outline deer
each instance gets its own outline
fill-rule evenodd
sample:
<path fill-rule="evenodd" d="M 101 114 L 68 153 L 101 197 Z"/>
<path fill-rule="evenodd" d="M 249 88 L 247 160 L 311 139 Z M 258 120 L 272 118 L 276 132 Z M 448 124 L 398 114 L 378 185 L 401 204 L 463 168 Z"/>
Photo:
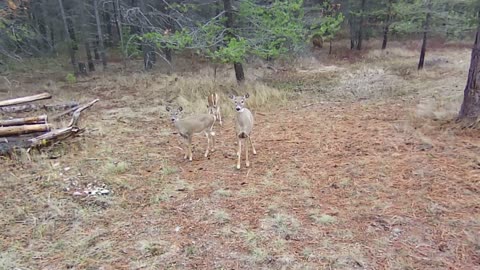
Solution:
<path fill-rule="evenodd" d="M 207 148 L 204 156 L 207 158 L 210 151 L 213 152 L 215 151 L 215 133 L 213 129 L 216 119 L 215 115 L 207 114 L 198 114 L 182 118 L 183 113 L 183 109 L 181 106 L 176 109 L 167 106 L 166 109 L 170 114 L 170 118 L 172 122 L 176 128 L 186 144 L 184 159 L 189 159 L 189 161 L 192 161 L 192 135 L 200 133 L 205 133 L 207 140 Z M 210 143 L 212 145 L 210 148 Z"/>
<path fill-rule="evenodd" d="M 219 100 L 219 96 L 216 94 L 218 93 L 213 93 L 208 96 L 208 103 L 207 107 L 208 109 L 208 113 L 215 116 L 219 121 L 220 126 L 223 126 L 220 110 L 220 107 L 218 102 Z"/>
<path fill-rule="evenodd" d="M 250 166 L 248 151 L 248 147 L 247 143 L 249 143 L 252 148 L 252 152 L 255 156 L 257 154 L 251 138 L 251 133 L 253 128 L 254 122 L 254 118 L 250 110 L 245 107 L 245 102 L 249 97 L 248 92 L 245 96 L 240 96 L 230 95 L 230 97 L 233 101 L 235 105 L 236 115 L 235 121 L 236 131 L 236 136 L 238 140 L 237 163 L 236 168 L 239 169 L 241 168 L 241 159 L 242 141 L 246 140 L 245 145 L 245 164 L 247 168 Z"/>

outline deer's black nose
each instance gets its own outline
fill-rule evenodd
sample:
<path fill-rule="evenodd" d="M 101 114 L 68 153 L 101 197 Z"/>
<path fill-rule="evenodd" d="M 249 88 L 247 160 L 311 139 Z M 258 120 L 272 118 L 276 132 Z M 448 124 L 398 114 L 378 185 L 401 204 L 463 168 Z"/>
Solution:
<path fill-rule="evenodd" d="M 236 111 L 240 111 L 241 110 L 238 106 L 236 109 Z"/>

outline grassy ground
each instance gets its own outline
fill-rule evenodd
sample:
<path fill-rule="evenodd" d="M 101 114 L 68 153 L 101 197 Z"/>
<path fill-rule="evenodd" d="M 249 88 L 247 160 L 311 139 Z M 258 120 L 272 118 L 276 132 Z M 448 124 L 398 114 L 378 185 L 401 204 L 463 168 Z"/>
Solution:
<path fill-rule="evenodd" d="M 117 74 L 113 71 L 83 79 L 73 84 L 64 83 L 64 74 L 15 73 L 7 76 L 0 99 L 27 94 L 46 89 L 54 94 L 56 101 L 101 99 L 81 120 L 87 129 L 82 136 L 32 155 L 19 155 L 16 160 L 0 160 L 0 236 L 0 269 L 229 269 L 474 269 L 480 267 L 480 202 L 478 198 L 480 174 L 480 139 L 477 131 L 464 130 L 451 121 L 459 108 L 469 60 L 469 51 L 465 49 L 437 50 L 429 53 L 426 71 L 415 71 L 417 52 L 393 48 L 387 52 L 371 51 L 354 59 L 329 59 L 320 61 L 313 57 L 305 57 L 286 70 L 270 71 L 253 67 L 248 70 L 249 78 L 257 78 L 235 92 L 252 94 L 249 106 L 255 112 L 256 122 L 253 137 L 259 155 L 251 158 L 252 168 L 235 169 L 235 141 L 232 108 L 226 96 L 234 86 L 234 78 L 230 71 L 221 70 L 215 84 L 208 67 L 197 72 L 168 75 L 136 73 L 127 75 Z M 184 162 L 178 136 L 174 135 L 164 107 L 169 102 L 185 106 L 187 112 L 206 111 L 205 95 L 213 89 L 221 92 L 225 122 L 223 127 L 217 127 L 217 150 L 206 160 L 202 155 L 206 142 L 204 136 L 195 136 L 194 162 Z M 100 187 L 111 191 L 108 195 L 76 195 L 88 187 Z"/>

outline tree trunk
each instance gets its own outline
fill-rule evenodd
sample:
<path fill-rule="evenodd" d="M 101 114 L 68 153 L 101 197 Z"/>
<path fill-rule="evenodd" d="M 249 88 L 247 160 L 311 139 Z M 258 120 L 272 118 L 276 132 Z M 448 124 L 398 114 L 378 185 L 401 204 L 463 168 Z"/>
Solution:
<path fill-rule="evenodd" d="M 98 35 L 96 35 L 96 37 L 93 49 L 94 53 L 94 59 L 96 60 L 100 60 L 100 56 L 98 51 L 99 43 L 100 43 L 98 39 Z"/>
<path fill-rule="evenodd" d="M 122 53 L 122 58 L 124 67 L 126 70 L 126 55 L 127 53 L 124 47 L 123 35 L 121 18 L 120 9 L 119 0 L 114 0 L 114 4 L 115 16 L 116 14 L 115 20 L 117 28 L 120 41 L 120 46 Z"/>
<path fill-rule="evenodd" d="M 466 120 L 471 120 L 475 121 L 479 119 L 480 115 L 480 24 L 477 29 L 474 45 L 472 49 L 471 57 L 471 61 L 468 76 L 467 83 L 464 92 L 464 97 L 460 112 L 459 113 L 459 119 Z"/>
<path fill-rule="evenodd" d="M 230 37 L 234 37 L 233 36 L 232 30 L 234 25 L 234 20 L 232 4 L 232 0 L 223 0 L 225 13 L 227 18 L 226 23 L 227 32 Z M 243 67 L 241 63 L 234 63 L 234 68 L 237 81 L 237 83 L 241 83 L 244 82 L 245 78 Z"/>
<path fill-rule="evenodd" d="M 93 3 L 97 29 L 97 34 L 99 41 L 100 56 L 102 61 L 102 63 L 104 70 L 106 69 L 107 65 L 105 50 L 105 49 L 102 32 L 101 27 L 101 23 L 99 15 L 98 6 L 98 0 L 94 0 Z"/>
<path fill-rule="evenodd" d="M 329 55 L 333 54 L 332 53 L 332 40 L 330 40 L 329 43 Z"/>
<path fill-rule="evenodd" d="M 362 0 L 361 5 L 361 12 L 359 24 L 358 39 L 357 46 L 356 50 L 361 50 L 362 48 L 364 24 L 364 16 L 365 10 L 366 0 Z"/>
<path fill-rule="evenodd" d="M 73 22 L 71 18 L 67 18 L 68 30 L 69 35 L 71 40 L 73 41 L 73 45 L 72 45 L 74 50 L 77 51 L 78 49 L 77 39 L 76 36 L 74 26 L 73 27 Z"/>
<path fill-rule="evenodd" d="M 385 50 L 387 46 L 388 36 L 389 29 L 389 25 L 387 22 L 387 24 L 384 28 L 383 39 L 382 46 L 382 50 Z"/>
<path fill-rule="evenodd" d="M 431 15 L 430 8 L 431 6 L 430 1 L 428 4 L 426 18 L 424 25 L 423 39 L 422 44 L 420 57 L 417 69 L 419 70 L 423 69 L 424 66 L 424 62 L 426 51 L 427 42 L 429 27 Z"/>
<path fill-rule="evenodd" d="M 70 36 L 68 27 L 67 20 L 64 9 L 63 5 L 62 0 L 58 0 L 59 8 L 60 8 L 61 16 L 63 21 L 66 37 L 69 41 L 70 42 L 69 51 L 70 58 L 74 73 L 74 74 L 78 74 L 78 70 L 77 63 L 75 55 L 75 51 L 73 45 L 74 43 Z"/>

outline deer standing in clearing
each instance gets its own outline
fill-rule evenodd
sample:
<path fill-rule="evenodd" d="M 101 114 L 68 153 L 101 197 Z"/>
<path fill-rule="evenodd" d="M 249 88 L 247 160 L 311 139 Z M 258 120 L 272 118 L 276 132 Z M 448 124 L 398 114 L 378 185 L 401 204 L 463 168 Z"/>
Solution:
<path fill-rule="evenodd" d="M 185 148 L 185 154 L 184 159 L 188 159 L 192 162 L 192 138 L 193 134 L 204 132 L 207 138 L 207 148 L 204 156 L 208 158 L 209 151 L 214 152 L 215 142 L 215 132 L 213 131 L 213 127 L 216 120 L 215 115 L 207 114 L 200 114 L 194 115 L 184 118 L 182 116 L 183 109 L 181 106 L 177 109 L 171 109 L 170 107 L 166 107 L 166 110 L 170 112 L 172 121 L 187 145 L 187 148 Z M 210 147 L 210 143 L 212 143 L 212 147 Z"/>
<path fill-rule="evenodd" d="M 213 93 L 208 96 L 208 103 L 207 107 L 208 109 L 208 113 L 214 115 L 219 121 L 219 123 L 222 127 L 223 125 L 220 111 L 220 107 L 218 102 L 219 100 L 217 93 Z"/>
<path fill-rule="evenodd" d="M 237 96 L 231 95 L 230 98 L 234 101 L 235 105 L 236 115 L 235 123 L 236 129 L 236 134 L 238 141 L 238 150 L 237 155 L 238 159 L 236 168 L 240 169 L 241 158 L 242 142 L 246 140 L 245 145 L 245 162 L 246 168 L 250 166 L 248 151 L 248 147 L 247 142 L 251 145 L 253 154 L 256 155 L 256 151 L 252 142 L 251 138 L 251 134 L 253 127 L 254 123 L 254 119 L 252 114 L 250 110 L 245 107 L 245 102 L 249 95 L 248 93 L 244 96 Z"/>

